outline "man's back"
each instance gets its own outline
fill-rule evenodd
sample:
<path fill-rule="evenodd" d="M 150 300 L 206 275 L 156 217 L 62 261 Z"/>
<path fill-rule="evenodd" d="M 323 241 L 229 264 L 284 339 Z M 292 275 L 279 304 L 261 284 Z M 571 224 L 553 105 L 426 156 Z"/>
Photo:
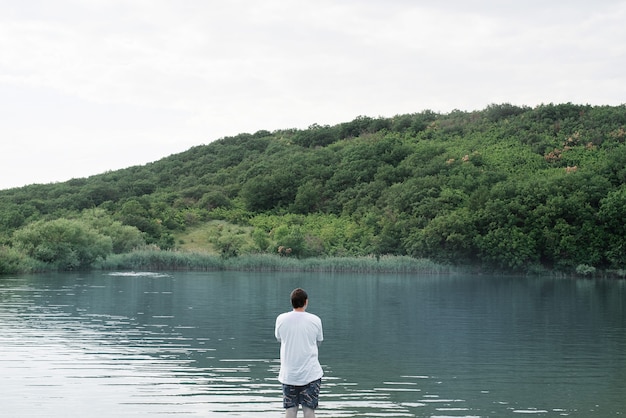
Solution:
<path fill-rule="evenodd" d="M 281 343 L 281 349 L 280 353 L 281 363 L 280 373 L 278 378 L 281 383 L 298 386 L 304 385 L 322 377 L 323 373 L 318 357 L 318 345 L 323 339 L 322 323 L 319 317 L 313 314 L 296 310 L 279 315 L 276 320 L 275 336 Z"/>

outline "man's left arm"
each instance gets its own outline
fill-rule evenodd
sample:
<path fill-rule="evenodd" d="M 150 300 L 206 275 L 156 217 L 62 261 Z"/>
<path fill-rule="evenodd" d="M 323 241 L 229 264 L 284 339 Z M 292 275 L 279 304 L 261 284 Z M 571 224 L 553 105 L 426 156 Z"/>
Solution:
<path fill-rule="evenodd" d="M 275 324 L 275 337 L 279 343 L 281 340 L 279 332 L 279 327 L 280 323 L 278 317 Z"/>

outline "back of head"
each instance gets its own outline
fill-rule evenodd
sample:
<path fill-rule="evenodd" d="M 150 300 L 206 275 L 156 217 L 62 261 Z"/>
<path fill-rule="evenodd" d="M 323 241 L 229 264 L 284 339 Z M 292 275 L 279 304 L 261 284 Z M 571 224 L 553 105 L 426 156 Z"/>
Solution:
<path fill-rule="evenodd" d="M 300 308 L 304 307 L 308 298 L 307 294 L 304 290 L 300 288 L 295 288 L 291 293 L 291 302 L 294 309 Z"/>

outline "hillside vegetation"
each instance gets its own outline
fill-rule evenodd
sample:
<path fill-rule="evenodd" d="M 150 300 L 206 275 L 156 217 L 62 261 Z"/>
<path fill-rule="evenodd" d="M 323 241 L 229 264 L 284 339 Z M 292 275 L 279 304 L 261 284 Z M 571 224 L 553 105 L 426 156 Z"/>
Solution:
<path fill-rule="evenodd" d="M 481 111 L 440 114 L 429 111 L 386 118 L 361 117 L 335 126 L 313 125 L 304 130 L 263 131 L 223 138 L 152 163 L 55 184 L 35 185 L 0 191 L 0 273 L 53 269 L 75 269 L 102 266 L 105 259 L 124 267 L 122 260 L 146 250 L 181 254 L 185 251 L 213 254 L 224 260 L 269 254 L 291 259 L 366 257 L 376 261 L 393 256 L 482 269 L 518 272 L 609 273 L 623 276 L 626 264 L 626 107 L 577 105 L 570 103 L 529 108 L 505 104 L 489 106 Z"/>

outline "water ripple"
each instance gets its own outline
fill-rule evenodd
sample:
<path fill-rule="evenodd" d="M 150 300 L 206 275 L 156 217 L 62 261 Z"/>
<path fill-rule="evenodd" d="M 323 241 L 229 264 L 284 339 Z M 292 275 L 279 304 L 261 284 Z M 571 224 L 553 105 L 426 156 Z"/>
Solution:
<path fill-rule="evenodd" d="M 278 345 L 271 338 L 271 318 L 257 319 L 257 314 L 233 311 L 233 302 L 218 292 L 205 290 L 206 281 L 190 290 L 170 275 L 135 272 L 106 274 L 107 283 L 81 278 L 59 282 L 36 283 L 6 280 L 0 284 L 0 398 L 3 416 L 20 417 L 129 417 L 161 415 L 215 417 L 277 417 L 282 411 L 280 386 L 276 380 Z M 422 349 L 419 356 L 411 352 L 429 343 L 426 337 L 412 342 L 402 333 L 406 345 L 388 345 L 381 355 L 360 350 L 371 357 L 358 358 L 350 340 L 357 337 L 329 333 L 330 346 L 323 353 L 324 380 L 318 417 L 348 418 L 361 417 L 398 417 L 465 418 L 499 416 L 603 416 L 591 408 L 581 412 L 571 405 L 574 396 L 543 399 L 541 389 L 556 385 L 578 391 L 578 378 L 605 383 L 598 391 L 623 390 L 621 375 L 594 357 L 599 346 L 593 340 L 584 347 L 577 341 L 568 341 L 559 357 L 562 374 L 543 358 L 551 347 L 522 334 L 516 344 L 529 343 L 523 355 L 499 340 L 498 332 L 487 329 L 482 337 L 497 340 L 484 345 L 479 338 L 479 348 L 495 347 L 498 360 L 444 340 L 439 347 L 445 360 L 426 368 L 437 357 Z M 626 346 L 617 326 L 614 335 L 605 330 L 603 343 L 622 360 Z M 218 282 L 233 293 L 238 296 L 243 290 L 229 281 Z M 332 343 L 345 337 L 346 357 L 341 359 L 341 346 L 332 347 Z M 429 324 L 428 333 L 437 334 L 448 323 Z M 502 388 L 514 388 L 526 394 L 524 398 Z M 471 324 L 463 317 L 458 334 Z M 609 411 L 610 406 L 598 405 L 597 410 Z M 549 370 L 538 374 L 538 364 Z M 212 310 L 205 308 L 211 303 L 217 306 Z"/>

